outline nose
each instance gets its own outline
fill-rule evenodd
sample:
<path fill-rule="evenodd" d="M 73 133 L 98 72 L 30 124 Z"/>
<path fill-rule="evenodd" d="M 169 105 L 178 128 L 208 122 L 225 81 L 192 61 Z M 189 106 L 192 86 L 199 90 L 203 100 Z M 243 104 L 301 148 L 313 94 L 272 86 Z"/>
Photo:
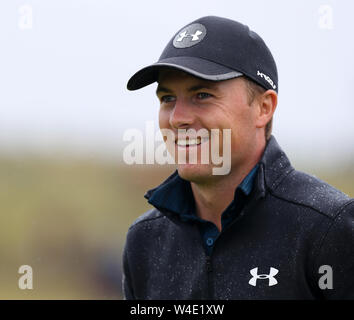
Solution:
<path fill-rule="evenodd" d="M 177 99 L 175 104 L 173 110 L 170 115 L 169 122 L 170 126 L 176 129 L 187 128 L 194 122 L 194 117 L 192 107 L 185 99 Z"/>

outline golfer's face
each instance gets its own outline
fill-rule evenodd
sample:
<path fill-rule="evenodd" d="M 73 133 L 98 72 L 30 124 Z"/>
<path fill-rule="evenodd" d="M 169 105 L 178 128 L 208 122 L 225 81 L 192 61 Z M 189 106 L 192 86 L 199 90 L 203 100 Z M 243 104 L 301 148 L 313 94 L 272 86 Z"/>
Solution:
<path fill-rule="evenodd" d="M 175 138 L 166 140 L 167 148 L 174 156 L 179 174 L 184 179 L 197 182 L 209 179 L 212 175 L 212 168 L 218 166 L 212 160 L 212 154 L 218 153 L 222 157 L 226 150 L 223 143 L 226 133 L 225 129 L 231 129 L 231 139 L 230 144 L 231 156 L 231 165 L 236 166 L 247 159 L 247 153 L 254 140 L 256 131 L 255 120 L 255 111 L 248 103 L 247 87 L 243 79 L 239 78 L 217 82 L 202 80 L 180 71 L 168 70 L 160 73 L 157 90 L 157 95 L 160 101 L 159 122 L 160 129 L 170 129 L 174 134 Z M 208 150 L 209 158 L 209 163 L 202 162 L 202 156 L 205 151 L 203 147 L 207 142 L 210 146 Z M 185 130 L 191 130 L 195 132 L 201 132 L 200 136 L 191 134 L 186 137 Z M 182 159 L 181 155 L 186 154 L 186 164 Z M 198 160 L 190 164 L 192 158 Z M 218 138 L 214 133 L 218 133 Z"/>

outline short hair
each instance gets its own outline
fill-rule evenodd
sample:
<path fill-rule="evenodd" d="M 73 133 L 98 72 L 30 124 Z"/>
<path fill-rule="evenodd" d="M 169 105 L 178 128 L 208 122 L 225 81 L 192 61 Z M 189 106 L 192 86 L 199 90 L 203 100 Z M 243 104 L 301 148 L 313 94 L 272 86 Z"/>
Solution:
<path fill-rule="evenodd" d="M 251 105 L 256 97 L 262 94 L 267 90 L 256 83 L 252 80 L 245 76 L 241 76 L 245 81 L 248 93 L 248 101 L 249 105 Z M 273 117 L 272 117 L 265 127 L 265 136 L 267 142 L 269 140 L 271 136 L 272 130 Z"/>

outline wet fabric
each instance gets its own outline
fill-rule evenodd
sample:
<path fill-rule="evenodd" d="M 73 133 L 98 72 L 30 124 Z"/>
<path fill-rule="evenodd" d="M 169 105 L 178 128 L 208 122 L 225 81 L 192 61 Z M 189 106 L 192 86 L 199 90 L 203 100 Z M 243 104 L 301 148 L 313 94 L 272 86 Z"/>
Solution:
<path fill-rule="evenodd" d="M 128 230 L 123 256 L 123 291 L 126 299 L 306 299 L 354 299 L 354 200 L 338 190 L 317 178 L 294 169 L 286 155 L 273 136 L 268 142 L 254 178 L 253 187 L 248 200 L 227 228 L 216 237 L 210 255 L 205 249 L 205 240 L 201 236 L 199 224 L 191 220 L 183 220 L 180 213 L 186 208 L 179 204 L 178 213 L 162 208 L 153 208 L 139 217 Z M 158 187 L 168 185 L 175 177 L 176 172 Z M 146 198 L 150 200 L 157 188 L 147 191 Z"/>

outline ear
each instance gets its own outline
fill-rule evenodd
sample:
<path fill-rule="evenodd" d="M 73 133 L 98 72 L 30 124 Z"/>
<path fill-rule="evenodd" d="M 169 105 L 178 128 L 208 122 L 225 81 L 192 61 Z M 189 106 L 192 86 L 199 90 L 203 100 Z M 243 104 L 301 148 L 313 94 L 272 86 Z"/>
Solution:
<path fill-rule="evenodd" d="M 262 128 L 266 126 L 273 116 L 274 113 L 277 105 L 277 93 L 273 90 L 268 90 L 258 97 L 257 101 L 257 105 L 258 109 L 257 110 L 256 127 L 258 128 Z"/>

